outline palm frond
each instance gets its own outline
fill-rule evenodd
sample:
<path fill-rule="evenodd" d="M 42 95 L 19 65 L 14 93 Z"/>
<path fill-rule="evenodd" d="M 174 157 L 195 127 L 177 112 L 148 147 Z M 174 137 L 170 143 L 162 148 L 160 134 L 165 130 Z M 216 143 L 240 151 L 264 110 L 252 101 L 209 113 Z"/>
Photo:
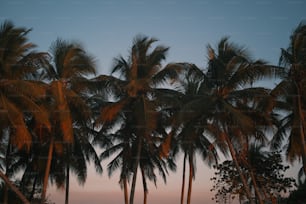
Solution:
<path fill-rule="evenodd" d="M 101 161 L 108 158 L 113 154 L 121 149 L 125 148 L 124 147 L 124 143 L 121 143 L 114 145 L 111 147 L 110 147 L 102 152 L 100 155 L 100 161 Z"/>
<path fill-rule="evenodd" d="M 126 99 L 125 100 L 121 100 L 117 102 L 110 103 L 106 106 L 102 108 L 100 116 L 96 119 L 95 123 L 97 124 L 101 124 L 109 122 L 114 121 L 115 118 L 120 114 L 123 109 L 123 107 L 130 101 Z"/>
<path fill-rule="evenodd" d="M 95 66 L 95 62 L 94 58 L 84 51 L 84 48 L 80 44 L 63 40 L 58 38 L 55 42 L 53 42 L 50 48 L 51 52 L 54 57 L 54 68 L 57 74 L 57 78 L 63 78 L 67 79 L 75 77 L 84 76 L 88 74 L 96 74 Z"/>
<path fill-rule="evenodd" d="M 130 67 L 130 62 L 125 60 L 122 56 L 120 56 L 118 57 L 113 59 L 113 64 L 111 74 L 113 74 L 117 72 L 119 72 L 120 76 L 118 77 L 123 77 L 124 80 L 128 79 L 128 75 Z"/>
<path fill-rule="evenodd" d="M 127 84 L 127 82 L 112 76 L 104 75 L 99 75 L 99 76 L 92 79 L 91 80 L 88 85 L 89 89 L 90 90 L 95 93 L 102 94 L 108 96 L 115 96 L 113 97 L 119 98 L 126 94 L 125 92 L 125 88 L 124 88 Z"/>
<path fill-rule="evenodd" d="M 84 136 L 83 134 L 79 135 L 78 133 L 75 133 L 76 141 L 75 143 L 80 143 L 79 146 L 80 146 L 78 151 L 82 151 L 84 156 L 85 156 L 87 161 L 90 162 L 90 160 L 93 160 L 96 172 L 101 174 L 103 171 L 103 169 L 101 165 L 100 160 L 94 147 L 89 141 L 87 137 L 86 136 L 86 132 Z M 74 132 L 76 132 L 75 130 Z"/>
<path fill-rule="evenodd" d="M 73 154 L 74 154 L 72 158 L 71 157 L 70 165 L 69 163 L 71 171 L 76 174 L 77 178 L 77 180 L 82 186 L 85 183 L 87 175 L 87 167 L 86 162 L 82 154 L 82 151 L 80 150 L 78 151 L 74 151 Z"/>
<path fill-rule="evenodd" d="M 245 114 L 236 108 L 229 104 L 225 102 L 223 102 L 224 111 L 230 115 L 231 120 L 233 123 L 230 122 L 230 124 L 235 126 L 240 127 L 241 130 L 246 133 L 253 132 L 251 131 L 255 130 L 255 126 L 256 126 L 253 120 Z"/>
<path fill-rule="evenodd" d="M 1 96 L 1 104 L 7 112 L 7 117 L 13 128 L 12 137 L 11 139 L 13 144 L 19 149 L 21 149 L 25 147 L 28 151 L 31 145 L 32 137 L 27 128 L 26 124 L 25 124 L 23 115 L 21 111 L 13 104 L 5 98 Z"/>
<path fill-rule="evenodd" d="M 169 47 L 160 46 L 156 46 L 152 52 L 148 55 L 147 59 L 148 61 L 146 62 L 150 65 L 160 65 L 161 61 L 166 59 L 166 55 L 168 50 L 169 50 Z M 152 75 L 156 73 L 154 73 L 154 72 L 150 74 Z M 155 70 L 158 71 L 160 70 Z"/>
<path fill-rule="evenodd" d="M 90 122 L 91 114 L 92 116 L 91 111 L 87 104 L 86 103 L 83 98 L 80 97 L 80 95 L 71 90 L 67 89 L 65 90 L 65 94 L 70 111 L 73 119 L 79 123 L 81 124 L 83 123 Z"/>
<path fill-rule="evenodd" d="M 108 164 L 107 168 L 108 166 L 108 175 L 110 178 L 115 171 L 116 170 L 119 168 L 122 162 L 122 156 L 123 152 L 121 152 Z"/>
<path fill-rule="evenodd" d="M 179 74 L 184 71 L 188 70 L 190 66 L 190 64 L 186 63 L 169 63 L 161 70 L 152 76 L 152 84 L 155 86 L 168 82 L 166 81 L 169 80 L 171 84 L 179 79 Z"/>

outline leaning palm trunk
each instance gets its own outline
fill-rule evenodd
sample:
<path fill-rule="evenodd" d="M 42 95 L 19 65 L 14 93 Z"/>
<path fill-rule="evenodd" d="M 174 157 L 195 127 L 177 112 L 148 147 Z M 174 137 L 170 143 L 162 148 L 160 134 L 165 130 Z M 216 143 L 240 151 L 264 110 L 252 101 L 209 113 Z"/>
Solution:
<path fill-rule="evenodd" d="M 123 183 L 124 187 L 123 185 L 124 191 L 124 196 L 125 204 L 129 204 L 128 201 L 129 203 L 128 195 L 128 191 L 127 178 L 125 178 L 123 179 Z"/>
<path fill-rule="evenodd" d="M 8 187 L 6 183 L 4 186 L 4 191 L 3 189 L 4 193 L 3 198 L 4 196 L 3 201 L 4 204 L 8 204 Z"/>
<path fill-rule="evenodd" d="M 135 164 L 134 162 L 133 175 L 132 183 L 131 185 L 130 200 L 129 204 L 133 204 L 134 200 L 134 196 L 136 184 L 137 175 L 137 171 L 140 158 L 141 150 L 142 146 L 142 142 L 140 138 L 138 138 L 137 150 Z"/>
<path fill-rule="evenodd" d="M 69 164 L 69 160 L 68 163 L 66 167 L 66 182 L 65 197 L 65 204 L 68 204 L 69 202 L 69 182 L 70 178 L 69 180 L 70 173 L 69 170 L 70 172 Z"/>
<path fill-rule="evenodd" d="M 147 204 L 147 198 L 148 190 L 146 181 L 144 169 L 142 167 L 141 169 L 143 184 L 144 197 L 143 204 Z"/>
<path fill-rule="evenodd" d="M 183 171 L 182 182 L 181 197 L 181 204 L 183 204 L 184 200 L 185 183 L 185 175 L 186 165 L 187 153 L 184 154 L 183 167 Z"/>
<path fill-rule="evenodd" d="M 253 171 L 250 167 L 250 173 L 252 181 L 256 195 L 259 202 L 259 204 L 264 204 L 264 202 L 258 187 L 255 176 L 254 175 Z"/>
<path fill-rule="evenodd" d="M 30 204 L 30 203 L 27 199 L 22 193 L 5 175 L 1 170 L 0 172 L 0 176 L 9 188 L 13 191 L 14 191 L 21 201 L 25 204 Z"/>
<path fill-rule="evenodd" d="M 187 200 L 187 204 L 190 204 L 191 200 L 192 185 L 193 177 L 194 168 L 193 163 L 193 154 L 192 154 L 190 155 L 189 156 L 189 182 L 188 189 Z"/>
<path fill-rule="evenodd" d="M 259 190 L 256 179 L 254 173 L 252 165 L 248 162 L 250 161 L 246 161 L 246 165 L 249 171 L 251 179 L 251 181 L 253 185 L 255 192 L 256 195 L 259 202 L 259 204 L 264 204 L 264 199 L 263 199 L 260 191 Z M 246 155 L 248 151 L 249 153 L 249 139 L 250 138 L 246 137 L 246 142 L 244 146 L 244 147 L 245 150 L 242 150 L 246 152 Z"/>
<path fill-rule="evenodd" d="M 42 192 L 41 199 L 41 203 L 43 204 L 45 200 L 46 196 L 46 194 L 48 183 L 49 176 L 50 172 L 52 157 L 53 152 L 54 140 L 53 136 L 52 135 L 49 147 L 48 156 L 47 164 L 46 166 L 44 179 Z"/>
<path fill-rule="evenodd" d="M 246 194 L 251 204 L 255 203 L 254 202 L 252 198 L 252 195 L 246 179 L 242 172 L 242 171 L 237 160 L 236 153 L 235 149 L 234 149 L 233 145 L 227 135 L 224 135 L 224 138 L 229 148 L 231 156 L 233 160 L 240 177 L 241 180 L 243 184 L 244 188 L 246 192 Z"/>

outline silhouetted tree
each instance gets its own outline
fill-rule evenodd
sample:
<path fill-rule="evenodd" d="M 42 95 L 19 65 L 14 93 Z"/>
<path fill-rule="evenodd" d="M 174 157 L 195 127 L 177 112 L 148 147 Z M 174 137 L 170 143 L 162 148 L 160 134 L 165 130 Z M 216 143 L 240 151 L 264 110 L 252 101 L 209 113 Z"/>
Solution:
<path fill-rule="evenodd" d="M 305 95 L 306 97 L 305 89 L 306 85 L 305 81 L 306 75 L 306 27 L 305 23 L 300 23 L 291 35 L 289 45 L 287 49 L 282 49 L 279 64 L 284 66 L 284 75 L 279 83 L 274 89 L 272 93 L 279 101 L 279 106 L 277 107 L 283 110 L 284 115 L 281 121 L 281 127 L 274 138 L 273 145 L 274 148 L 280 148 L 285 141 L 287 159 L 292 162 L 300 158 L 302 158 L 304 173 L 306 173 L 306 159 L 305 126 Z M 287 137 L 288 132 L 289 130 L 289 136 Z"/>
<path fill-rule="evenodd" d="M 29 42 L 28 43 L 27 35 L 30 31 L 30 29 L 19 27 L 15 27 L 13 23 L 9 21 L 5 21 L 0 28 L 0 106 L 3 110 L 0 114 L 1 124 L 0 122 L 1 136 L 9 132 L 9 144 L 7 147 L 11 148 L 11 145 L 20 149 L 24 149 L 30 150 L 32 139 L 31 133 L 28 131 L 26 123 L 26 117 L 33 117 L 46 127 L 50 129 L 50 125 L 46 111 L 46 110 L 36 103 L 46 94 L 46 88 L 44 84 L 31 80 L 31 76 L 38 74 L 37 70 L 46 65 L 49 57 L 48 53 L 41 53 L 33 51 L 35 45 Z M 6 173 L 1 171 L 0 176 L 7 184 L 11 188 L 15 191 L 22 201 L 28 203 L 27 199 L 22 194 L 7 177 Z M 9 156 L 9 152 L 5 155 Z"/>
<path fill-rule="evenodd" d="M 50 78 L 50 83 L 48 89 L 48 95 L 46 105 L 50 113 L 50 121 L 52 121 L 52 129 L 46 142 L 49 144 L 49 150 L 47 158 L 42 194 L 42 200 L 45 199 L 47 185 L 51 167 L 52 159 L 54 154 L 65 156 L 67 160 L 66 167 L 72 166 L 76 167 L 70 160 L 69 156 L 73 153 L 74 148 L 81 148 L 78 145 L 82 144 L 87 135 L 82 128 L 91 123 L 91 118 L 90 109 L 87 105 L 82 94 L 83 87 L 87 80 L 86 76 L 90 74 L 95 74 L 95 66 L 93 57 L 84 51 L 84 48 L 79 44 L 58 39 L 51 45 L 51 54 L 53 58 L 49 68 L 46 73 L 46 78 Z M 69 176 L 69 168 L 66 172 L 66 189 L 68 192 Z M 84 177 L 84 161 L 79 167 Z M 83 139 L 77 136 L 84 137 L 82 142 L 76 142 L 75 140 Z M 68 193 L 66 193 L 66 203 L 68 203 Z M 77 161 L 81 162 L 84 155 Z M 89 155 L 95 154 L 92 151 Z M 99 171 L 101 171 L 99 166 Z"/>
<path fill-rule="evenodd" d="M 236 166 L 245 189 L 248 199 L 252 202 L 252 195 L 248 185 L 247 180 L 240 166 L 237 156 L 239 151 L 243 149 L 248 140 L 248 136 L 261 135 L 264 130 L 258 129 L 258 119 L 261 120 L 260 125 L 271 125 L 269 119 L 270 113 L 272 108 L 269 102 L 271 101 L 268 89 L 260 87 L 252 87 L 252 84 L 257 80 L 269 77 L 277 76 L 279 72 L 277 67 L 269 66 L 262 61 L 253 61 L 248 55 L 246 50 L 228 41 L 228 38 L 222 38 L 218 44 L 216 51 L 208 45 L 208 52 L 209 64 L 207 73 L 197 71 L 199 77 L 201 77 L 201 82 L 199 86 L 203 91 L 201 97 L 196 98 L 185 104 L 190 110 L 184 114 L 183 121 L 191 121 L 198 117 L 205 116 L 200 125 L 205 126 L 206 133 L 214 140 L 214 144 L 226 155 L 228 150 Z M 265 97 L 265 104 L 258 105 L 263 101 Z M 174 134 L 169 134 L 170 139 Z M 262 108 L 257 110 L 258 106 Z"/>
<path fill-rule="evenodd" d="M 147 151 L 155 151 L 154 142 L 152 142 L 152 134 L 157 130 L 159 114 L 158 112 L 159 102 L 164 95 L 165 97 L 168 93 L 167 89 L 157 88 L 157 86 L 167 81 L 167 79 L 174 79 L 178 71 L 182 69 L 181 65 L 170 64 L 163 68 L 161 62 L 165 59 L 168 48 L 163 46 L 157 46 L 151 51 L 152 44 L 158 40 L 142 36 L 137 36 L 134 40 L 128 60 L 121 57 L 115 59 L 114 66 L 111 73 L 119 73 L 119 78 L 102 75 L 94 79 L 102 84 L 112 93 L 114 98 L 113 102 L 105 103 L 100 116 L 96 121 L 97 124 L 103 124 L 104 129 L 108 129 L 122 122 L 122 128 L 125 132 L 120 133 L 129 139 L 127 139 L 129 147 L 125 147 L 126 151 L 131 151 L 129 156 L 132 160 L 128 160 L 132 163 L 131 169 L 124 166 L 122 170 L 128 171 L 133 175 L 130 196 L 130 204 L 133 204 L 137 173 L 141 157 L 142 150 L 144 145 L 148 145 Z M 128 173 L 123 173 L 121 179 L 127 180 Z"/>
<path fill-rule="evenodd" d="M 283 176 L 284 174 L 289 167 L 282 164 L 281 156 L 279 152 L 271 152 L 263 151 L 264 146 L 259 146 L 252 144 L 245 158 L 248 164 L 241 165 L 241 167 L 245 173 L 248 180 L 248 185 L 253 189 L 254 197 L 256 197 L 254 190 L 255 187 L 253 181 L 251 180 L 256 179 L 257 188 L 260 189 L 260 193 L 262 193 L 266 202 L 270 200 L 274 204 L 276 200 L 283 193 L 287 192 L 293 188 L 295 183 L 295 179 Z M 220 164 L 215 166 L 216 171 L 215 176 L 210 180 L 213 180 L 214 184 L 212 191 L 216 191 L 215 200 L 218 202 L 229 199 L 234 199 L 237 195 L 240 201 L 246 199 L 246 193 L 241 181 L 239 174 L 235 165 L 233 161 L 227 160 Z M 250 169 L 249 167 L 253 167 Z"/>
<path fill-rule="evenodd" d="M 213 143 L 211 143 L 205 134 L 205 129 L 207 125 L 209 111 L 206 113 L 202 110 L 206 108 L 201 106 L 201 109 L 195 110 L 195 108 L 201 100 L 202 105 L 208 95 L 207 90 L 202 86 L 204 73 L 194 65 L 189 64 L 189 69 L 185 75 L 182 75 L 180 83 L 181 85 L 182 93 L 177 96 L 180 100 L 180 105 L 174 114 L 172 119 L 174 122 L 172 128 L 172 132 L 173 136 L 171 148 L 172 148 L 171 154 L 175 155 L 177 147 L 184 154 L 183 161 L 183 172 L 182 181 L 181 200 L 181 204 L 184 202 L 186 160 L 189 164 L 189 179 L 187 199 L 188 204 L 191 202 L 192 180 L 195 179 L 195 172 L 196 166 L 195 161 L 197 152 L 201 156 L 202 160 L 206 162 L 209 165 L 217 163 L 218 155 Z M 197 113 L 201 110 L 200 114 Z"/>

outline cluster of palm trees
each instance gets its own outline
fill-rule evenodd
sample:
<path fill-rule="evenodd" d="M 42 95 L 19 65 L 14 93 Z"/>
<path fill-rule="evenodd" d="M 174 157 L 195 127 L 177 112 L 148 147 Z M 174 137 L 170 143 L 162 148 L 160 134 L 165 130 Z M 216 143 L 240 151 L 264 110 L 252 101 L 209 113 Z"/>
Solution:
<path fill-rule="evenodd" d="M 302 157 L 304 173 L 306 170 L 305 121 L 305 105 L 306 33 L 306 25 L 300 24 L 292 34 L 289 47 L 282 50 L 279 66 L 270 65 L 261 60 L 252 60 L 244 48 L 230 42 L 228 38 L 222 38 L 216 48 L 206 47 L 209 61 L 207 70 L 202 70 L 192 63 L 173 63 L 162 66 L 169 48 L 162 46 L 151 47 L 158 40 L 144 36 L 136 36 L 127 59 L 120 57 L 116 58 L 110 75 L 96 75 L 94 58 L 88 54 L 80 44 L 58 39 L 51 45 L 50 52 L 36 52 L 33 44 L 28 41 L 27 35 L 30 30 L 14 26 L 10 21 L 5 21 L 0 27 L 0 88 L 1 166 L 0 176 L 4 182 L 3 189 L 3 203 L 11 203 L 8 189 L 12 190 L 23 203 L 34 202 L 35 195 L 41 203 L 45 202 L 47 188 L 49 181 L 66 189 L 66 204 L 69 200 L 69 180 L 70 172 L 74 173 L 81 184 L 86 181 L 88 161 L 93 161 L 97 172 L 102 173 L 101 159 L 111 158 L 107 168 L 110 177 L 115 170 L 120 170 L 119 182 L 123 190 L 125 204 L 133 204 L 138 169 L 142 177 L 144 196 L 144 203 L 147 203 L 148 181 L 157 182 L 156 170 L 165 182 L 169 170 L 175 171 L 177 155 L 183 153 L 183 177 L 181 197 L 181 203 L 184 203 L 186 162 L 189 164 L 189 182 L 186 202 L 191 203 L 192 182 L 195 177 L 195 159 L 198 154 L 209 165 L 217 163 L 220 154 L 230 155 L 239 174 L 247 198 L 252 204 L 254 196 L 263 204 L 266 199 L 256 187 L 256 181 L 246 176 L 241 167 L 243 161 L 247 161 L 249 144 L 255 141 L 275 149 L 286 147 L 286 154 L 291 162 Z M 280 79 L 280 83 L 273 87 L 254 86 L 260 79 Z M 13 183 L 14 176 L 21 173 L 22 177 L 18 183 Z M 99 156 L 96 152 L 97 148 L 103 150 Z M 255 187 L 250 189 L 250 183 Z"/>

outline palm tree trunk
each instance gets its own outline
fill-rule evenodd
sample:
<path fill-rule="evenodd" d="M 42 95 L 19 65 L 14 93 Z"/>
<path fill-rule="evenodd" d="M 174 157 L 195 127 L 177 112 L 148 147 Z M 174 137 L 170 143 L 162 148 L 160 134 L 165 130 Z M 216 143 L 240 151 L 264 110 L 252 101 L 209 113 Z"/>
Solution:
<path fill-rule="evenodd" d="M 187 204 L 190 204 L 191 200 L 192 185 L 193 177 L 194 168 L 193 165 L 193 154 L 189 154 L 189 182 L 188 189 L 187 200 Z"/>
<path fill-rule="evenodd" d="M 186 164 L 187 154 L 185 151 L 184 155 L 183 166 L 183 171 L 182 182 L 181 197 L 181 204 L 183 204 L 184 200 L 185 182 L 185 176 Z"/>
<path fill-rule="evenodd" d="M 125 178 L 123 179 L 123 183 L 124 187 L 123 185 L 124 189 L 124 196 L 125 204 L 129 204 L 128 201 L 129 203 L 128 195 L 128 191 L 127 178 Z"/>
<path fill-rule="evenodd" d="M 145 173 L 142 167 L 141 170 L 143 183 L 144 197 L 143 204 L 146 204 L 147 202 L 147 197 L 148 191 L 145 175 Z"/>
<path fill-rule="evenodd" d="M 70 172 L 69 164 L 69 160 L 66 167 L 66 182 L 65 197 L 65 204 L 68 204 L 69 202 L 69 182 L 70 178 L 69 180 L 70 173 L 69 170 Z"/>
<path fill-rule="evenodd" d="M 252 168 L 249 169 L 251 177 L 255 192 L 257 196 L 258 200 L 260 204 L 264 204 L 264 202 L 258 187 L 255 176 L 254 175 Z"/>
<path fill-rule="evenodd" d="M 25 204 L 30 204 L 30 203 L 27 199 L 22 193 L 5 175 L 1 170 L 0 172 L 0 177 L 12 191 L 14 191 L 21 201 Z"/>
<path fill-rule="evenodd" d="M 4 193 L 3 204 L 8 204 L 8 188 L 7 184 L 4 184 Z"/>
<path fill-rule="evenodd" d="M 142 142 L 140 138 L 138 138 L 138 143 L 137 148 L 136 159 L 134 164 L 133 173 L 133 177 L 131 187 L 130 197 L 130 201 L 129 204 L 133 204 L 134 200 L 134 196 L 136 184 L 137 176 L 137 171 L 140 158 L 141 150 L 142 146 Z"/>
<path fill-rule="evenodd" d="M 254 203 L 250 189 L 247 183 L 247 181 L 244 175 L 243 174 L 239 164 L 237 160 L 236 153 L 235 149 L 234 149 L 233 145 L 227 135 L 224 135 L 224 138 L 229 148 L 231 156 L 233 160 L 240 177 L 241 180 L 243 184 L 244 188 L 246 192 L 246 194 L 251 204 Z"/>
<path fill-rule="evenodd" d="M 50 172 L 52 157 L 54 146 L 54 139 L 52 135 L 49 147 L 48 156 L 48 158 L 46 166 L 44 179 L 42 193 L 41 198 L 41 202 L 44 203 L 46 197 L 46 193 L 47 189 L 49 176 Z"/>
<path fill-rule="evenodd" d="M 253 182 L 253 188 L 254 186 L 255 193 L 260 204 L 264 204 L 264 201 L 258 187 L 256 179 L 254 173 L 253 169 L 248 159 L 246 159 L 246 165 L 250 173 L 252 184 Z M 248 154 L 249 150 L 249 140 L 248 136 L 244 139 L 246 139 L 246 142 L 243 147 L 243 152 L 245 152 L 245 155 L 249 155 Z M 247 156 L 244 156 L 246 157 L 247 157 Z"/>

